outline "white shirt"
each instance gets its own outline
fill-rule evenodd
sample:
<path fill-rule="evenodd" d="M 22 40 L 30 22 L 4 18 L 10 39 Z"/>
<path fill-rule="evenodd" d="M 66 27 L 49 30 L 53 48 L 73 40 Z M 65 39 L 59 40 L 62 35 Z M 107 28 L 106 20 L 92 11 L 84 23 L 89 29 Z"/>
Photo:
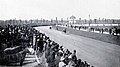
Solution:
<path fill-rule="evenodd" d="M 35 52 L 33 48 L 28 48 L 29 52 L 32 54 Z"/>
<path fill-rule="evenodd" d="M 62 67 L 66 64 L 64 62 L 59 62 L 59 67 Z"/>

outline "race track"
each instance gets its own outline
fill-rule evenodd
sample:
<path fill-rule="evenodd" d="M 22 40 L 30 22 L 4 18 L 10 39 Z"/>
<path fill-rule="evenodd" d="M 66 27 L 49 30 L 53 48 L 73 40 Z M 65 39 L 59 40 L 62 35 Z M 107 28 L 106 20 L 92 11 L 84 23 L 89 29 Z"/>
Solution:
<path fill-rule="evenodd" d="M 77 57 L 83 60 L 84 61 L 86 61 L 92 65 L 96 67 L 120 67 L 120 46 L 113 44 L 108 43 L 96 40 L 93 39 L 80 36 L 67 33 L 67 34 L 64 33 L 53 29 L 49 29 L 49 27 L 35 27 L 35 29 L 39 30 L 39 31 L 44 33 L 48 36 L 53 40 L 61 45 L 65 46 L 63 47 L 69 49 L 71 51 L 73 51 L 75 48 L 77 51 Z"/>

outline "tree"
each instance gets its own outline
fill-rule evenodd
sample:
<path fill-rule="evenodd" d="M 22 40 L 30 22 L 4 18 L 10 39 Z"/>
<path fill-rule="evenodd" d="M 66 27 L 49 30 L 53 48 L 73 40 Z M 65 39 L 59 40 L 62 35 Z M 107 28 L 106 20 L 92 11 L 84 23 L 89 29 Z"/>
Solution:
<path fill-rule="evenodd" d="M 94 19 L 95 24 L 97 21 L 97 19 Z"/>

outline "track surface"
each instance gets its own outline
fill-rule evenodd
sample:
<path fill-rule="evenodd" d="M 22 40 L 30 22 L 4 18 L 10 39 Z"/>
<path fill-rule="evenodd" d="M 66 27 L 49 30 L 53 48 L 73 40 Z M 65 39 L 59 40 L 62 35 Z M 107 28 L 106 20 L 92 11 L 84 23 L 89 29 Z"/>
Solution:
<path fill-rule="evenodd" d="M 96 67 L 120 67 L 120 46 L 113 44 L 108 43 L 96 40 L 93 39 L 80 36 L 67 33 L 67 34 L 64 33 L 53 29 L 49 29 L 49 27 L 36 27 L 34 28 L 38 30 L 43 33 L 44 33 L 48 36 L 53 40 L 61 45 L 65 46 L 63 47 L 69 49 L 71 51 L 73 51 L 75 48 L 77 51 L 77 57 L 83 60 L 84 61 L 86 61 L 92 65 Z"/>

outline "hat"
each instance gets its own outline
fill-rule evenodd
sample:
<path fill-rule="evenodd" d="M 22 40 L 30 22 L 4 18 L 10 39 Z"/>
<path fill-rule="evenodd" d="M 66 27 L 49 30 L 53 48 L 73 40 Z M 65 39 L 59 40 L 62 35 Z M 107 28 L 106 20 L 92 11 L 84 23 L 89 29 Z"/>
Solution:
<path fill-rule="evenodd" d="M 62 61 L 66 58 L 63 57 L 62 56 L 60 60 Z"/>
<path fill-rule="evenodd" d="M 63 53 L 63 51 L 61 50 L 57 51 Z"/>
<path fill-rule="evenodd" d="M 67 58 L 72 58 L 72 55 L 71 55 Z"/>

